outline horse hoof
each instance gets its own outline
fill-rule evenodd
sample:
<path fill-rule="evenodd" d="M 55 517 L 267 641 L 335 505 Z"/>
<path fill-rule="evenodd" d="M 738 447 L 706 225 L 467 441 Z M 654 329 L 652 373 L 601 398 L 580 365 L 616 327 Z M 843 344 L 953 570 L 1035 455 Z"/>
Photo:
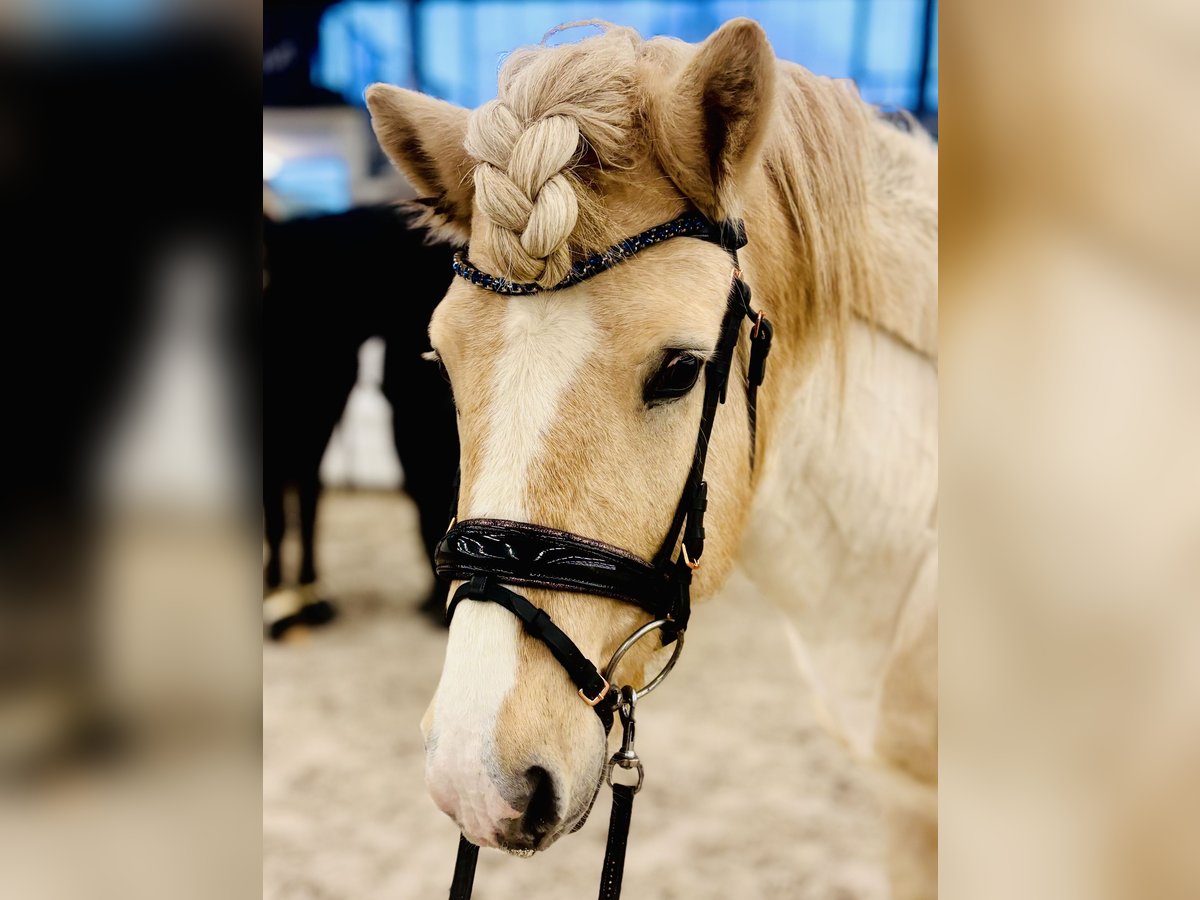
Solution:
<path fill-rule="evenodd" d="M 315 586 L 307 585 L 297 589 L 287 589 L 274 592 L 265 599 L 263 605 L 264 632 L 273 641 L 279 641 L 299 626 L 321 626 L 333 620 L 338 612 L 330 601 L 317 597 Z M 299 631 L 308 630 L 300 627 Z"/>
<path fill-rule="evenodd" d="M 293 639 L 306 631 L 304 620 L 298 615 L 293 615 L 270 623 L 267 627 L 267 633 L 270 639 L 277 642 L 287 639 Z"/>
<path fill-rule="evenodd" d="M 316 626 L 327 624 L 337 616 L 337 609 L 329 600 L 319 599 L 314 602 L 305 605 L 300 612 L 300 616 L 305 624 Z"/>

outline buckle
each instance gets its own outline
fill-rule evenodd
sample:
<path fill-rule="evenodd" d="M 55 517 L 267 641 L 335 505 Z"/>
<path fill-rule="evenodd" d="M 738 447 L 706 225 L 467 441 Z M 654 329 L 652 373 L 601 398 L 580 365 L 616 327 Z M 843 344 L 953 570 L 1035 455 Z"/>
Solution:
<path fill-rule="evenodd" d="M 590 707 L 594 707 L 607 696 L 610 690 L 611 686 L 608 680 L 601 675 L 600 678 L 604 685 L 603 689 L 598 693 L 596 697 L 592 698 L 587 697 L 582 687 L 578 691 L 579 697 Z"/>
<path fill-rule="evenodd" d="M 747 242 L 744 224 L 741 219 L 726 219 L 716 224 L 718 242 L 725 250 L 733 252 L 745 246 Z"/>
<path fill-rule="evenodd" d="M 681 550 L 684 562 L 690 569 L 694 571 L 700 567 L 701 563 L 701 557 L 697 557 L 694 561 L 689 556 L 685 541 L 681 545 Z"/>

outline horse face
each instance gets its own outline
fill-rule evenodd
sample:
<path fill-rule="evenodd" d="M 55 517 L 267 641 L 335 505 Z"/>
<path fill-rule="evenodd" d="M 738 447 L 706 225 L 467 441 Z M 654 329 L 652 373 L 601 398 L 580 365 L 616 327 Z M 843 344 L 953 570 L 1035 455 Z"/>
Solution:
<path fill-rule="evenodd" d="M 440 233 L 470 243 L 470 259 L 480 270 L 553 287 L 580 253 L 595 252 L 694 207 L 716 222 L 736 214 L 745 181 L 753 176 L 773 103 L 774 57 L 759 26 L 735 19 L 697 48 L 674 41 L 647 41 L 620 27 L 579 43 L 516 51 L 501 70 L 499 98 L 472 113 L 402 89 L 374 86 L 366 95 L 381 146 L 420 192 Z M 452 380 L 462 449 L 459 519 L 491 517 L 548 525 L 651 557 L 666 534 L 695 450 L 703 393 L 702 361 L 714 351 L 733 273 L 728 255 L 710 244 L 681 238 L 654 247 L 577 286 L 530 296 L 501 296 L 457 280 L 434 315 L 429 335 Z M 518 619 L 496 604 L 464 601 L 455 612 L 439 689 L 423 721 L 428 785 L 437 804 L 478 844 L 523 851 L 542 848 L 580 824 L 597 792 L 607 751 L 601 724 L 544 645 L 522 633 Z M 712 591 L 729 572 L 749 497 L 749 435 L 744 391 L 736 374 L 710 440 L 705 556 L 692 587 L 696 599 Z M 640 609 L 605 598 L 522 589 L 599 665 L 649 616 Z M 648 639 L 626 657 L 616 681 L 640 686 L 652 653 Z M 745 372 L 744 343 L 735 359 L 735 372 Z"/>
<path fill-rule="evenodd" d="M 454 285 L 432 319 L 431 340 L 451 379 L 459 415 L 462 475 L 458 516 L 534 522 L 605 541 L 650 559 L 665 535 L 692 461 L 703 396 L 703 362 L 715 349 L 731 276 L 729 257 L 713 246 L 683 239 L 645 251 L 616 269 L 569 289 L 525 297 L 504 297 L 461 282 Z M 478 844 L 516 849 L 540 849 L 581 823 L 595 795 L 606 757 L 606 740 L 598 718 L 542 643 L 524 634 L 516 617 L 495 604 L 463 601 L 454 615 L 441 682 L 423 723 L 427 750 L 427 781 L 436 802 Z M 744 394 L 733 389 L 713 433 L 708 476 L 710 485 L 709 540 L 695 590 L 721 579 L 732 560 L 748 478 L 749 439 Z M 600 597 L 522 589 L 600 666 L 648 614 L 630 605 Z M 648 638 L 622 665 L 618 682 L 641 686 L 654 641 Z"/>

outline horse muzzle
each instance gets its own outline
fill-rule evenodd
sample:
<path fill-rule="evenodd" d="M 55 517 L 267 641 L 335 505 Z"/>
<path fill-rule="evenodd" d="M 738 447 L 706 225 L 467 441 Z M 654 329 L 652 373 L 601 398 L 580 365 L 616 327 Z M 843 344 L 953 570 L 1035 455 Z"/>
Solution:
<path fill-rule="evenodd" d="M 511 774 L 501 774 L 501 768 L 493 758 L 472 766 L 456 754 L 444 755 L 436 751 L 427 758 L 426 777 L 428 789 L 437 806 L 458 824 L 463 834 L 476 845 L 497 848 L 518 855 L 528 855 L 548 847 L 564 834 L 575 830 L 586 818 L 597 793 L 590 788 L 582 798 L 574 787 L 581 782 L 555 765 L 535 764 L 513 769 Z M 597 764 L 595 772 L 583 773 L 589 785 L 600 784 L 601 765 Z"/>

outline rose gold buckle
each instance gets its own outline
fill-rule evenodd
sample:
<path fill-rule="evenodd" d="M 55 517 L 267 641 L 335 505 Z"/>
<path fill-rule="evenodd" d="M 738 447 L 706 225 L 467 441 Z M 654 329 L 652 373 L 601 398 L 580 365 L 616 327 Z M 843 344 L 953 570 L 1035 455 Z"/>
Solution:
<path fill-rule="evenodd" d="M 591 707 L 595 707 L 610 691 L 610 683 L 601 675 L 601 679 L 604 683 L 604 689 L 594 698 L 588 698 L 581 687 L 578 691 L 578 695 L 585 703 Z"/>
<path fill-rule="evenodd" d="M 684 561 L 687 566 L 694 571 L 700 567 L 701 562 L 699 557 L 693 561 L 689 556 L 685 543 L 681 543 L 681 549 Z"/>
<path fill-rule="evenodd" d="M 761 326 L 764 316 L 763 310 L 758 312 L 751 334 L 751 338 L 757 338 L 760 332 Z"/>

